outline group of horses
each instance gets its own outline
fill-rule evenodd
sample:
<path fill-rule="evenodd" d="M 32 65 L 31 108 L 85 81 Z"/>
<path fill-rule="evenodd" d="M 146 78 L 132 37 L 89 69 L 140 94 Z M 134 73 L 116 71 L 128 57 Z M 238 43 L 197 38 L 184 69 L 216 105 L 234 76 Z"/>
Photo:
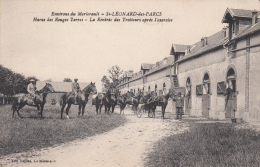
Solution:
<path fill-rule="evenodd" d="M 162 118 L 164 118 L 165 110 L 168 103 L 169 98 L 171 98 L 177 94 L 173 91 L 169 90 L 169 92 L 161 96 L 157 96 L 152 93 L 148 93 L 144 94 L 144 92 L 138 92 L 136 95 L 132 92 L 128 92 L 124 94 L 120 94 L 119 90 L 113 91 L 109 90 L 105 93 L 99 93 L 98 95 L 95 84 L 91 82 L 88 86 L 78 92 L 77 99 L 78 97 L 77 104 L 76 103 L 75 95 L 71 92 L 65 93 L 61 96 L 60 102 L 61 110 L 61 118 L 63 118 L 63 113 L 67 104 L 66 113 L 66 117 L 69 118 L 69 110 L 72 104 L 75 104 L 79 106 L 78 113 L 78 117 L 83 116 L 86 105 L 88 103 L 89 95 L 92 94 L 97 94 L 96 96 L 93 100 L 91 104 L 96 106 L 96 114 L 101 114 L 101 110 L 104 105 L 106 114 L 113 113 L 117 104 L 120 109 L 120 114 L 124 113 L 124 108 L 125 110 L 126 105 L 132 105 L 132 109 L 136 112 L 138 109 L 147 110 L 155 116 L 155 110 L 157 106 L 160 106 L 162 110 Z M 19 111 L 22 108 L 26 105 L 32 106 L 36 106 L 39 111 L 40 117 L 43 118 L 43 111 L 46 100 L 47 94 L 51 92 L 55 92 L 54 88 L 50 83 L 46 83 L 46 85 L 40 90 L 36 92 L 35 101 L 28 94 L 22 93 L 14 95 L 13 100 L 12 108 L 13 114 L 13 118 L 16 111 L 18 115 L 21 118 Z"/>
<path fill-rule="evenodd" d="M 53 87 L 50 83 L 46 83 L 46 84 L 41 90 L 37 91 L 36 90 L 35 99 L 31 99 L 33 98 L 28 94 L 24 93 L 20 93 L 13 96 L 13 101 L 12 108 L 13 114 L 12 116 L 13 118 L 16 111 L 18 115 L 21 118 L 19 111 L 22 108 L 26 105 L 33 106 L 37 107 L 38 110 L 41 118 L 43 118 L 43 112 L 44 106 L 46 102 L 46 98 L 48 93 L 55 92 L 54 88 Z M 88 86 L 78 92 L 77 96 L 78 100 L 77 104 L 76 103 L 75 95 L 71 92 L 65 93 L 61 96 L 60 102 L 61 110 L 61 118 L 63 118 L 63 112 L 66 105 L 67 105 L 66 111 L 66 115 L 68 119 L 69 117 L 69 110 L 72 104 L 74 104 L 78 105 L 79 106 L 78 115 L 78 116 L 82 115 L 83 117 L 84 113 L 85 107 L 88 101 L 90 93 L 91 94 L 97 94 L 97 90 L 95 85 L 96 84 L 91 82 Z"/>
<path fill-rule="evenodd" d="M 137 94 L 132 93 L 134 92 L 129 92 L 122 94 L 121 95 L 119 91 L 118 90 L 114 92 L 110 90 L 106 91 L 108 92 L 103 93 L 99 93 L 93 100 L 92 105 L 96 105 L 96 114 L 101 114 L 101 110 L 103 105 L 105 108 L 105 112 L 106 114 L 113 113 L 114 111 L 115 106 L 118 105 L 120 109 L 120 114 L 124 113 L 124 108 L 125 110 L 126 105 L 132 105 L 132 109 L 136 112 L 141 109 L 142 110 L 148 110 L 148 113 L 152 113 L 154 118 L 155 114 L 155 110 L 157 106 L 161 107 L 162 113 L 162 118 L 164 118 L 166 106 L 167 106 L 169 98 L 173 98 L 173 96 L 176 96 L 176 92 L 169 90 L 169 92 L 164 94 L 165 95 L 157 96 L 155 94 L 151 93 L 138 92 Z"/>

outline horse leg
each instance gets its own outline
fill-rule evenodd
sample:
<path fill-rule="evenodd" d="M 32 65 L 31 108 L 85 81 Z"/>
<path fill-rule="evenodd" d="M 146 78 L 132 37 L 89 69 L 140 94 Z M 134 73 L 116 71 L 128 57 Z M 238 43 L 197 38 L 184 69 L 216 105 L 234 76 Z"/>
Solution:
<path fill-rule="evenodd" d="M 164 119 L 165 110 L 165 106 L 163 104 L 162 106 L 162 119 Z"/>
<path fill-rule="evenodd" d="M 15 111 L 17 110 L 17 104 L 13 104 L 12 107 L 13 115 L 12 113 L 12 118 L 14 118 Z"/>
<path fill-rule="evenodd" d="M 86 106 L 85 102 L 82 107 L 82 118 L 84 115 L 84 111 Z"/>
<path fill-rule="evenodd" d="M 62 104 L 61 109 L 61 120 L 62 118 L 64 109 L 66 105 L 67 104 Z"/>
<path fill-rule="evenodd" d="M 78 117 L 80 117 L 81 109 L 81 108 L 82 107 L 80 103 L 79 106 Z"/>
<path fill-rule="evenodd" d="M 43 114 L 44 104 L 39 105 L 41 106 L 40 109 L 41 111 L 40 112 L 41 118 L 43 118 Z"/>
<path fill-rule="evenodd" d="M 99 105 L 97 104 L 95 105 L 96 109 L 96 115 L 98 115 L 98 113 Z"/>
<path fill-rule="evenodd" d="M 36 106 L 38 111 L 40 111 L 40 105 L 38 105 Z"/>
<path fill-rule="evenodd" d="M 112 104 L 111 114 L 112 113 L 114 112 L 114 108 L 115 108 L 114 104 Z"/>
<path fill-rule="evenodd" d="M 68 120 L 69 118 L 68 113 L 71 106 L 71 103 L 68 103 L 66 110 L 66 115 Z"/>
<path fill-rule="evenodd" d="M 101 111 L 103 104 L 100 104 L 99 113 L 100 115 L 101 113 Z"/>
<path fill-rule="evenodd" d="M 18 109 L 16 110 L 19 117 L 19 118 L 23 118 L 22 117 L 19 112 L 19 110 L 25 106 L 25 104 L 19 104 Z"/>

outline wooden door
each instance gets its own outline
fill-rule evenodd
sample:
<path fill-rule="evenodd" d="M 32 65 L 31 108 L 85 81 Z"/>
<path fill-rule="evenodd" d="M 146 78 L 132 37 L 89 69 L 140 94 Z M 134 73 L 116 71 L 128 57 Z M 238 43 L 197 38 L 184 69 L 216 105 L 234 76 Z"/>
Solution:
<path fill-rule="evenodd" d="M 191 96 L 185 96 L 185 115 L 190 115 L 191 105 Z"/>
<path fill-rule="evenodd" d="M 209 116 L 210 102 L 210 95 L 208 94 L 203 94 L 202 97 L 202 114 L 203 116 L 207 116 L 208 117 Z"/>
<path fill-rule="evenodd" d="M 237 109 L 237 93 L 235 92 L 231 92 L 233 91 L 229 92 L 228 93 L 226 97 L 226 103 L 225 107 L 226 111 L 226 115 L 225 113 L 226 118 L 234 118 L 235 116 L 235 112 Z"/>

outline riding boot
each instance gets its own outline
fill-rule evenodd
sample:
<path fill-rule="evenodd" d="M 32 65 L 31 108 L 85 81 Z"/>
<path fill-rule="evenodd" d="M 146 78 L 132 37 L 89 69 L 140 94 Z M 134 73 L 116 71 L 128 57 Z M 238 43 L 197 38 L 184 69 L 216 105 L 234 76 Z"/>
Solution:
<path fill-rule="evenodd" d="M 76 96 L 75 101 L 75 105 L 78 105 L 78 101 Z"/>

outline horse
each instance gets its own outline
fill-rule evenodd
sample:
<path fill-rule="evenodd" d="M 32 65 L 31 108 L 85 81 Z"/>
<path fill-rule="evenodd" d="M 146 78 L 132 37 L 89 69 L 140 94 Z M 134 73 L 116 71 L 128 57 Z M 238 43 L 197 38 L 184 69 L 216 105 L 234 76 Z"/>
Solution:
<path fill-rule="evenodd" d="M 96 108 L 96 114 L 101 114 L 101 110 L 103 103 L 102 104 L 103 95 L 100 93 L 98 93 L 94 100 L 95 100 L 95 104 L 94 104 Z"/>
<path fill-rule="evenodd" d="M 110 100 L 111 106 L 111 113 L 114 113 L 114 109 L 117 104 L 117 95 L 118 97 L 117 93 L 112 93 L 111 96 L 111 102 Z"/>
<path fill-rule="evenodd" d="M 162 117 L 164 120 L 165 110 L 166 109 L 168 102 L 169 98 L 172 98 L 173 94 L 174 96 L 177 94 L 172 92 L 174 91 L 169 90 L 169 92 L 164 95 L 159 96 L 154 99 L 154 105 L 157 106 L 161 106 L 162 112 Z"/>
<path fill-rule="evenodd" d="M 112 95 L 110 90 L 108 90 L 104 95 L 102 99 L 102 104 L 104 105 L 105 109 L 105 113 L 108 114 L 109 114 L 111 106 L 112 106 L 112 98 L 111 100 Z M 100 111 L 102 107 L 103 106 L 101 106 Z"/>
<path fill-rule="evenodd" d="M 128 92 L 126 97 L 125 104 L 132 105 L 132 109 L 133 109 L 135 113 L 137 111 L 138 103 L 139 105 L 138 100 L 138 96 L 135 96 L 135 94 L 131 92 Z"/>
<path fill-rule="evenodd" d="M 156 106 L 155 104 L 154 97 L 149 93 L 145 95 L 141 94 L 143 95 L 140 94 L 139 97 L 140 95 L 139 100 L 138 108 L 139 112 L 141 110 L 145 110 L 147 111 L 148 109 L 148 115 L 149 117 L 153 117 L 155 116 L 155 112 Z"/>
<path fill-rule="evenodd" d="M 39 109 L 40 111 L 39 115 L 40 113 L 41 118 L 43 118 L 43 109 L 46 102 L 46 98 L 48 93 L 51 92 L 55 92 L 53 87 L 50 83 L 46 83 L 46 85 L 41 89 L 42 90 L 36 91 L 35 99 L 36 100 L 32 99 L 31 95 L 24 93 L 20 93 L 13 96 L 13 102 L 12 107 L 13 113 L 12 117 L 14 117 L 15 111 L 16 111 L 19 117 L 22 118 L 19 112 L 19 110 L 25 106 L 26 105 L 33 106 L 37 107 L 38 111 Z"/>
<path fill-rule="evenodd" d="M 82 117 L 83 117 L 86 104 L 87 104 L 89 95 L 92 93 L 93 94 L 97 94 L 97 92 L 95 84 L 91 82 L 89 85 L 82 90 L 79 91 L 77 95 L 78 100 L 78 104 L 75 104 L 75 97 L 72 92 L 69 92 L 63 95 L 62 96 L 60 101 L 61 111 L 61 120 L 63 117 L 63 112 L 66 105 L 67 103 L 66 114 L 67 118 L 69 119 L 68 113 L 70 108 L 72 104 L 77 105 L 79 105 L 78 118 L 82 112 Z"/>
<path fill-rule="evenodd" d="M 124 109 L 126 105 L 125 100 L 126 102 L 126 97 L 124 96 L 119 95 L 118 97 L 117 95 L 117 105 L 119 105 L 120 110 L 120 114 L 122 114 L 122 111 L 124 115 Z"/>

